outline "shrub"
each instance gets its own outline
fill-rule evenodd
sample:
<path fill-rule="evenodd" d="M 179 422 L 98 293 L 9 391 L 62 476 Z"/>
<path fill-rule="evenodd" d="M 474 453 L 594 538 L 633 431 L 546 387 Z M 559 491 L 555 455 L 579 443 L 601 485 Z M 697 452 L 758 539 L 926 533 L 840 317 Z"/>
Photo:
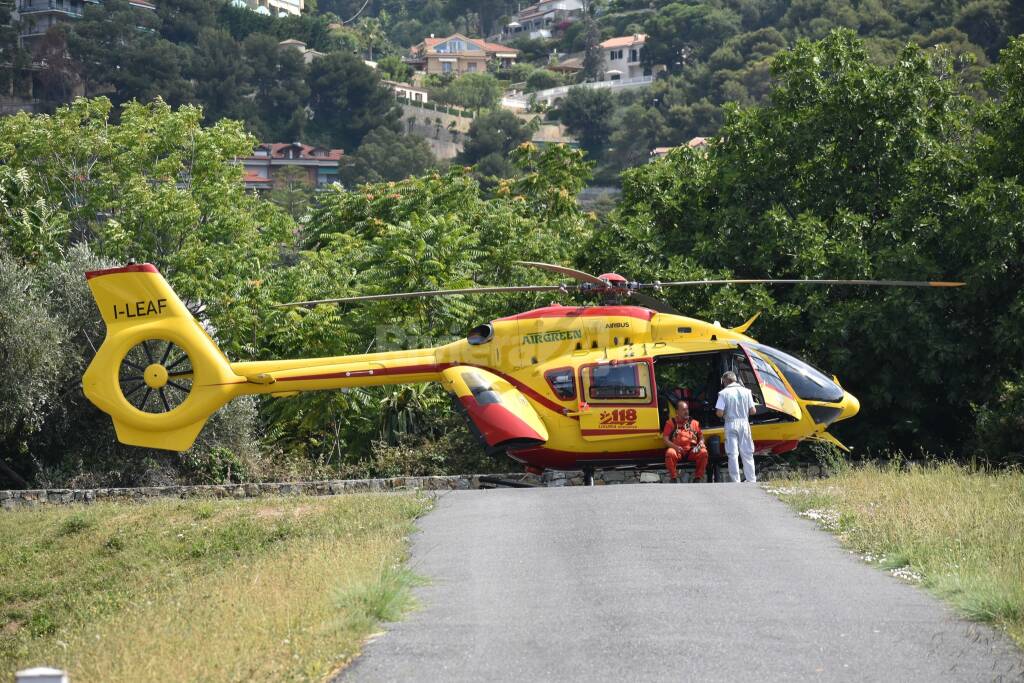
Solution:
<path fill-rule="evenodd" d="M 41 428 L 51 405 L 59 401 L 61 388 L 61 370 L 65 363 L 63 346 L 69 335 L 68 326 L 49 312 L 43 295 L 38 291 L 32 270 L 15 262 L 4 252 L 0 252 L 0 362 L 4 375 L 4 388 L 0 395 L 0 440 L 4 455 L 16 457 L 10 465 L 27 476 L 26 462 L 17 462 L 26 456 L 28 438 Z M 9 471 L 0 476 L 0 482 L 18 476 Z M 14 483 L 24 485 L 15 479 Z"/>
<path fill-rule="evenodd" d="M 1004 381 L 996 397 L 985 404 L 975 409 L 975 425 L 976 441 L 974 450 L 987 462 L 994 464 L 1024 464 L 1024 377 L 1019 376 L 1011 380 Z"/>

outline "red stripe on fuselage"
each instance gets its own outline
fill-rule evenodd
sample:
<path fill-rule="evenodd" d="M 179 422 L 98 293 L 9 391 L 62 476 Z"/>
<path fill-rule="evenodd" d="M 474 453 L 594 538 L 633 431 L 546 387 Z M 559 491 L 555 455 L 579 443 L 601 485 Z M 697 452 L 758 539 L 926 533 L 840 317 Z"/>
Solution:
<path fill-rule="evenodd" d="M 431 374 L 460 364 L 457 363 L 448 363 L 446 364 L 427 364 L 367 370 L 341 371 L 332 373 L 314 374 L 279 378 L 278 382 L 309 380 L 319 380 L 348 377 L 358 377 L 381 376 L 404 374 Z"/>
<path fill-rule="evenodd" d="M 488 371 L 504 379 L 525 394 L 544 407 L 562 416 L 565 416 L 566 407 L 560 405 L 519 380 L 498 370 L 485 366 L 481 365 L 465 364 L 470 367 L 474 367 Z M 574 416 L 573 419 L 579 419 Z"/>
<path fill-rule="evenodd" d="M 660 433 L 661 429 L 581 429 L 582 436 L 624 435 L 643 434 L 653 434 Z"/>
<path fill-rule="evenodd" d="M 348 377 L 352 377 L 354 372 L 360 373 L 358 377 L 375 376 L 384 376 L 402 374 L 431 374 L 460 365 L 481 369 L 492 373 L 504 379 L 542 406 L 560 415 L 564 416 L 566 408 L 545 397 L 534 389 L 520 381 L 500 371 L 487 366 L 465 363 L 450 362 L 448 363 L 414 365 L 401 367 L 374 369 L 372 375 L 364 374 L 368 371 L 345 371 L 331 373 L 313 374 L 280 378 L 278 382 L 309 380 L 319 380 Z"/>

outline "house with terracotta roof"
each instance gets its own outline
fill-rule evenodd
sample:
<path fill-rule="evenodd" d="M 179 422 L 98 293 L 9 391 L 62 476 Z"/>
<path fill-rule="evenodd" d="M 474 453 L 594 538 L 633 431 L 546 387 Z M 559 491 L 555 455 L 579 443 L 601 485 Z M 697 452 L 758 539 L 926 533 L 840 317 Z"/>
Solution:
<path fill-rule="evenodd" d="M 672 146 L 656 147 L 650 151 L 650 160 L 651 162 L 664 157 L 674 150 L 683 147 L 683 145 L 678 146 Z M 702 150 L 706 150 L 709 143 L 709 138 L 699 136 L 690 139 L 685 146 L 690 149 Z"/>
<path fill-rule="evenodd" d="M 642 60 L 644 47 L 647 38 L 647 34 L 634 34 L 629 36 L 614 37 L 600 43 L 603 59 L 601 80 L 628 80 L 652 75 L 656 72 L 666 69 L 662 64 L 652 67 L 643 65 Z"/>
<path fill-rule="evenodd" d="M 583 68 L 583 55 L 581 53 L 574 56 L 568 56 L 558 61 L 547 64 L 545 68 L 549 70 L 561 73 L 567 75 L 572 75 L 580 72 Z"/>
<path fill-rule="evenodd" d="M 297 50 L 302 56 L 305 64 L 309 65 L 313 60 L 324 56 L 324 53 L 308 48 L 305 42 L 295 39 L 288 39 L 278 42 L 280 48 L 289 48 Z"/>
<path fill-rule="evenodd" d="M 305 170 L 308 184 L 313 187 L 325 186 L 337 180 L 339 163 L 344 153 L 342 149 L 331 149 L 294 142 L 292 143 L 262 143 L 256 146 L 251 156 L 239 158 L 239 162 L 243 165 L 245 188 L 249 190 L 262 190 L 274 188 L 275 173 L 285 167 L 295 167 Z"/>
<path fill-rule="evenodd" d="M 486 72 L 488 61 L 495 60 L 500 68 L 507 68 L 513 65 L 518 57 L 520 50 L 480 39 L 470 38 L 457 33 L 445 38 L 435 38 L 433 35 L 411 49 L 412 55 L 406 62 L 429 74 L 449 74 L 460 75 L 465 73 Z"/>

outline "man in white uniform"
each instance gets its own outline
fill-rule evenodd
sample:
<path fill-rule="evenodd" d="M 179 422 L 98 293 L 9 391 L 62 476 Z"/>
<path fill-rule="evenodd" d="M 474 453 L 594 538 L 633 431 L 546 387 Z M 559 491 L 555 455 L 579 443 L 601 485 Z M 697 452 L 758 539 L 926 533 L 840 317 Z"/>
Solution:
<path fill-rule="evenodd" d="M 749 421 L 749 416 L 756 413 L 751 391 L 738 383 L 735 373 L 727 371 L 722 378 L 723 388 L 719 394 L 716 404 L 716 413 L 720 418 L 724 418 L 725 430 L 725 448 L 728 459 L 729 470 L 732 481 L 738 483 L 740 479 L 738 456 L 742 456 L 745 481 L 756 482 L 756 476 L 753 455 L 754 448 Z"/>

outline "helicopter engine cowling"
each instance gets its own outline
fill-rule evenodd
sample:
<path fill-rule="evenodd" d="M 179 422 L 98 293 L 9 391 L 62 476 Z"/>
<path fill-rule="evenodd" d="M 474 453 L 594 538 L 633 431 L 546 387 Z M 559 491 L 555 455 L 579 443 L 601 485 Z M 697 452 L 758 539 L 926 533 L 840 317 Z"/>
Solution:
<path fill-rule="evenodd" d="M 453 395 L 457 406 L 464 411 L 476 433 L 491 451 L 513 445 L 520 447 L 536 446 L 548 441 L 548 429 L 524 395 L 508 381 L 491 372 L 471 366 L 455 366 L 441 372 L 443 386 Z"/>

